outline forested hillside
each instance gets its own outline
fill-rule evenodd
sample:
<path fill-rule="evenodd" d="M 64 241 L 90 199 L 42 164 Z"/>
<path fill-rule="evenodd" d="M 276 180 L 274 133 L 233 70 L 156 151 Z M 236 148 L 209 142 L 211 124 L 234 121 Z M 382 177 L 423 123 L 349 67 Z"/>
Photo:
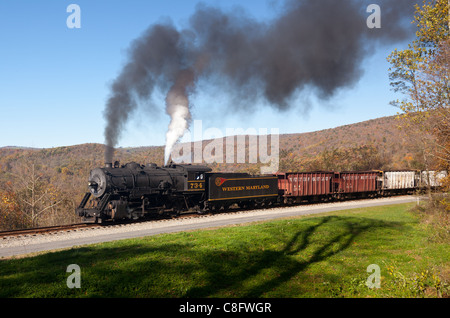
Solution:
<path fill-rule="evenodd" d="M 78 221 L 73 213 L 87 188 L 87 180 L 90 170 L 104 164 L 104 146 L 100 144 L 84 144 L 80 145 L 43 149 L 11 147 L 0 148 L 0 229 L 51 225 Z M 420 144 L 414 136 L 398 128 L 399 122 L 392 116 L 320 131 L 298 134 L 279 135 L 279 171 L 333 170 L 337 171 L 348 170 L 391 169 L 423 169 L 424 165 L 422 149 Z M 155 147 L 119 148 L 115 150 L 115 159 L 123 163 L 134 161 L 144 164 L 150 163 L 163 164 L 164 146 Z M 257 163 L 206 163 L 215 171 L 237 171 L 258 174 L 262 163 Z M 249 143 L 253 139 L 247 137 L 246 148 L 252 147 Z M 203 148 L 207 147 L 212 141 L 203 141 Z M 223 154 L 227 152 L 223 141 Z M 234 147 L 236 152 L 237 148 L 237 138 Z"/>

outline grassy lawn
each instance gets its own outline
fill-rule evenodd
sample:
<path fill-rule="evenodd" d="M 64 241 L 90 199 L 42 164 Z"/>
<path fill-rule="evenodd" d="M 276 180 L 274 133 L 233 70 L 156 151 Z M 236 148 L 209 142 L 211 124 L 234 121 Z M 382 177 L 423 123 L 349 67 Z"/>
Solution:
<path fill-rule="evenodd" d="M 450 242 L 437 242 L 430 239 L 429 229 L 410 212 L 411 204 L 396 205 L 334 212 L 323 215 L 287 219 L 248 225 L 163 235 L 105 243 L 18 259 L 0 260 L 0 297 L 253 297 L 425 297 L 448 296 L 448 284 L 450 273 Z M 66 282 L 69 275 L 66 271 L 68 264 L 78 264 L 81 269 L 81 288 L 68 289 Z M 366 269 L 371 264 L 377 264 L 381 271 L 381 288 L 368 289 L 365 284 L 370 274 Z"/>

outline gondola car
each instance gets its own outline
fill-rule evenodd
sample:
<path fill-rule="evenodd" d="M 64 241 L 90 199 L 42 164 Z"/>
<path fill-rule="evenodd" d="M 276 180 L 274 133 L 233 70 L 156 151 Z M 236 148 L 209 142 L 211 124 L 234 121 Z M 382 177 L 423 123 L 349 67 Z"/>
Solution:
<path fill-rule="evenodd" d="M 289 204 L 298 203 L 306 201 L 308 202 L 325 201 L 332 199 L 335 191 L 334 172 L 324 171 L 320 171 L 318 172 L 279 172 L 275 175 L 278 177 L 278 187 L 284 204 Z"/>
<path fill-rule="evenodd" d="M 347 171 L 345 172 L 337 172 L 334 179 L 337 199 L 343 199 L 363 197 L 374 197 L 378 195 L 380 191 L 381 186 L 380 177 L 380 171 Z"/>

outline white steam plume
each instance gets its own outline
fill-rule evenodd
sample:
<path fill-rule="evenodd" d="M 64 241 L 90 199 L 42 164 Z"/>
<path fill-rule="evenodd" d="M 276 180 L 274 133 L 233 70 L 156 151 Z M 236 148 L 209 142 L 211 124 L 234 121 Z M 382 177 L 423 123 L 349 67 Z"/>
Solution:
<path fill-rule="evenodd" d="M 167 164 L 174 145 L 182 137 L 189 126 L 191 118 L 188 95 L 193 88 L 195 78 L 193 69 L 185 69 L 178 72 L 174 85 L 170 89 L 166 97 L 166 113 L 171 116 L 171 120 L 166 136 L 165 160 L 165 164 Z"/>
<path fill-rule="evenodd" d="M 185 132 L 188 128 L 191 117 L 189 109 L 189 103 L 187 97 L 183 95 L 179 95 L 171 89 L 166 98 L 166 111 L 171 117 L 171 121 L 168 128 L 166 135 L 165 160 L 165 164 L 167 165 L 169 159 L 173 148 L 179 139 L 183 136 Z"/>

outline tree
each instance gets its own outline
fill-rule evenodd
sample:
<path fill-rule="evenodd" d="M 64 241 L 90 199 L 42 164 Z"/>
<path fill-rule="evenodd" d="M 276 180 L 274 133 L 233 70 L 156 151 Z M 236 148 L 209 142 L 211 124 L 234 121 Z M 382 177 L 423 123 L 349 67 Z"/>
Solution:
<path fill-rule="evenodd" d="M 449 169 L 450 163 L 450 112 L 449 101 L 450 95 L 449 87 L 450 53 L 449 30 L 449 0 L 425 0 L 422 6 L 416 5 L 414 20 L 418 29 L 416 33 L 416 39 L 404 50 L 394 50 L 387 58 L 391 65 L 389 76 L 393 90 L 403 94 L 404 99 L 393 101 L 393 105 L 399 107 L 403 113 L 399 115 L 403 128 L 407 129 L 409 133 L 417 135 L 418 139 L 422 141 L 423 147 L 423 153 L 426 169 L 433 168 Z"/>
<path fill-rule="evenodd" d="M 321 170 L 350 171 L 378 170 L 383 168 L 387 164 L 388 160 L 381 155 L 377 147 L 373 145 L 363 145 L 347 148 L 338 148 L 326 149 L 319 155 L 319 159 L 321 166 Z"/>
<path fill-rule="evenodd" d="M 17 201 L 15 193 L 10 190 L 0 190 L 0 229 L 3 230 L 17 229 L 25 227 L 24 220 L 20 206 Z M 6 185 L 8 188 L 11 184 L 9 181 Z"/>
<path fill-rule="evenodd" d="M 26 160 L 16 164 L 12 171 L 12 173 L 14 180 L 10 185 L 9 193 L 15 193 L 15 200 L 19 205 L 24 218 L 23 223 L 33 227 L 39 226 L 40 221 L 46 214 L 50 212 L 64 200 L 59 197 L 56 189 L 50 184 L 41 170 L 38 164 L 31 160 Z"/>
<path fill-rule="evenodd" d="M 450 91 L 450 40 L 441 41 L 434 54 L 430 59 L 428 63 L 420 66 L 421 71 L 417 78 L 416 83 L 417 90 L 413 94 L 413 98 L 422 110 L 418 111 L 415 116 L 420 120 L 423 126 L 423 130 L 427 133 L 426 136 L 434 136 L 427 141 L 431 148 L 433 156 L 437 159 L 441 166 L 448 168 L 450 165 L 450 109 L 449 105 Z"/>

